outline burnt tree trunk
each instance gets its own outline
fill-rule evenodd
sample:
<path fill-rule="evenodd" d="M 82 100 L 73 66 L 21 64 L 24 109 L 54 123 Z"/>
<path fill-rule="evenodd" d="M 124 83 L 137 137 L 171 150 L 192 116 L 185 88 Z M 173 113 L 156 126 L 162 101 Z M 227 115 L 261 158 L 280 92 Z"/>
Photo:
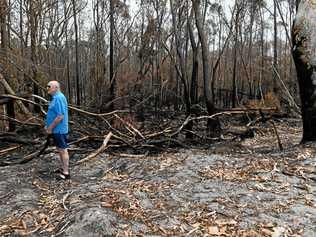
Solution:
<path fill-rule="evenodd" d="M 114 109 L 114 101 L 115 97 L 116 79 L 114 73 L 114 26 L 115 28 L 114 21 L 114 0 L 110 0 L 110 66 L 110 98 L 111 104 L 109 108 L 112 112 Z"/>
<path fill-rule="evenodd" d="M 292 34 L 293 48 L 292 52 L 297 72 L 298 81 L 300 90 L 301 107 L 303 122 L 303 133 L 302 142 L 312 141 L 316 141 L 316 52 L 316 28 L 314 20 L 316 13 L 316 8 L 315 4 L 308 0 L 301 0 L 298 6 L 297 13 L 292 30 Z"/>
<path fill-rule="evenodd" d="M 74 0 L 72 0 L 73 16 L 75 35 L 75 72 L 76 90 L 76 102 L 79 107 L 81 104 L 81 100 L 80 93 L 81 87 L 79 73 L 80 70 L 79 65 L 79 39 L 77 15 L 76 5 L 76 1 Z"/>
<path fill-rule="evenodd" d="M 1 2 L 0 0 L 0 36 L 1 42 L 0 49 L 1 47 L 1 52 L 0 56 L 6 57 L 7 48 L 9 43 L 8 31 L 7 26 L 8 16 L 7 12 L 8 8 L 8 5 L 6 0 L 2 0 Z M 14 104 L 12 100 L 9 100 L 6 106 L 7 115 L 11 118 L 15 118 L 14 108 Z M 15 129 L 15 125 L 10 119 L 9 121 L 9 132 L 14 131 Z M 7 94 L 8 92 L 9 91 L 5 90 Z"/>
<path fill-rule="evenodd" d="M 203 73 L 204 91 L 205 101 L 207 109 L 209 115 L 213 115 L 216 111 L 214 104 L 214 100 L 213 102 L 210 89 L 210 82 L 211 76 L 210 78 L 209 57 L 209 52 L 208 41 L 206 37 L 206 35 L 203 28 L 203 22 L 200 11 L 200 0 L 192 0 L 193 7 L 195 14 L 196 25 L 199 37 L 199 39 L 201 43 L 202 57 Z M 220 124 L 218 120 L 216 119 L 210 119 L 208 122 L 208 128 L 211 135 L 218 135 L 220 132 Z"/>

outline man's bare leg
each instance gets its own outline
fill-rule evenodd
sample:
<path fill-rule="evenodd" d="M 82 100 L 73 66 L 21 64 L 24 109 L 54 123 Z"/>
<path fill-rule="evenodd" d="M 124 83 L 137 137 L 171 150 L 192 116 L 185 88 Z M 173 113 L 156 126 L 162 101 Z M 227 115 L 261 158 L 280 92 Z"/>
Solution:
<path fill-rule="evenodd" d="M 69 156 L 68 151 L 69 150 L 65 149 L 58 148 L 58 150 L 61 162 L 62 162 L 62 166 L 63 174 L 68 175 L 69 173 Z"/>

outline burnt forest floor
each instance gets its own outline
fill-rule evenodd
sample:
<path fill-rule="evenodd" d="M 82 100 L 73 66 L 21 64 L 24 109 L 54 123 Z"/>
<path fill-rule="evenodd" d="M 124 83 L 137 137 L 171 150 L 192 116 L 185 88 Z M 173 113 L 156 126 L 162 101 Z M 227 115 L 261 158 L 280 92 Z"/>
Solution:
<path fill-rule="evenodd" d="M 275 134 L 271 126 L 263 125 L 257 129 L 253 138 L 222 141 L 206 144 L 202 147 L 176 148 L 166 148 L 160 152 L 148 152 L 144 149 L 137 154 L 131 154 L 123 150 L 107 150 L 93 159 L 81 164 L 76 163 L 84 156 L 78 146 L 71 146 L 71 181 L 57 181 L 53 172 L 59 165 L 58 156 L 51 147 L 43 156 L 21 165 L 14 165 L 0 168 L 0 236 L 153 236 L 301 236 L 312 237 L 316 235 L 316 145 L 312 144 L 299 145 L 301 134 L 301 125 L 298 119 L 280 119 L 275 122 L 284 150 L 279 150 Z"/>

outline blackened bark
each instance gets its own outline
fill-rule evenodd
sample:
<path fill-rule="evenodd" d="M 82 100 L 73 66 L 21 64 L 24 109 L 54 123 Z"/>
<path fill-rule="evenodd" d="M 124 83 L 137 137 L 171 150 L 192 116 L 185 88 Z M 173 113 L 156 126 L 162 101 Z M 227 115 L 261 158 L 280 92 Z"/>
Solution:
<path fill-rule="evenodd" d="M 196 25 L 199 37 L 201 43 L 202 55 L 203 75 L 204 87 L 204 91 L 205 101 L 207 109 L 209 115 L 213 115 L 216 112 L 214 104 L 209 87 L 210 83 L 209 58 L 209 51 L 208 42 L 205 35 L 202 24 L 203 22 L 201 17 L 200 8 L 200 1 L 198 0 L 192 0 L 193 7 L 195 14 Z M 218 120 L 217 119 L 213 119 L 208 121 L 208 128 L 211 135 L 218 135 L 220 131 L 220 124 Z"/>
<path fill-rule="evenodd" d="M 292 51 L 294 62 L 296 67 L 301 101 L 301 108 L 303 123 L 303 133 L 302 142 L 316 141 L 316 65 L 315 61 L 316 57 L 315 50 L 316 47 L 315 42 L 315 30 L 314 18 L 316 14 L 316 8 L 311 1 L 301 0 L 298 8 L 297 13 L 292 30 L 292 44 L 293 46 Z"/>
<path fill-rule="evenodd" d="M 78 27 L 77 16 L 76 5 L 76 1 L 74 0 L 72 0 L 73 14 L 74 19 L 75 37 L 75 51 L 76 65 L 75 63 L 76 68 L 75 72 L 76 84 L 76 93 L 77 105 L 80 105 L 81 103 L 80 90 L 81 88 L 79 74 L 79 44 Z"/>
<path fill-rule="evenodd" d="M 115 98 L 115 94 L 116 82 L 114 72 L 114 0 L 110 0 L 110 99 L 112 102 Z M 110 107 L 109 108 L 110 110 L 114 110 L 114 103 L 111 103 Z"/>
<path fill-rule="evenodd" d="M 7 115 L 11 118 L 15 118 L 14 104 L 13 100 L 10 100 L 7 104 L 6 106 L 7 110 Z M 9 120 L 9 132 L 13 132 L 16 128 L 15 122 L 14 124 L 13 122 Z"/>
<path fill-rule="evenodd" d="M 303 53 L 300 50 L 300 46 L 301 48 L 304 41 L 303 37 L 298 40 L 295 34 L 292 35 L 293 43 L 293 49 L 292 53 L 296 68 L 300 92 L 301 104 L 301 108 L 303 123 L 303 133 L 302 142 L 312 141 L 316 141 L 316 103 L 315 105 L 316 99 L 316 68 L 311 67 L 302 60 Z"/>

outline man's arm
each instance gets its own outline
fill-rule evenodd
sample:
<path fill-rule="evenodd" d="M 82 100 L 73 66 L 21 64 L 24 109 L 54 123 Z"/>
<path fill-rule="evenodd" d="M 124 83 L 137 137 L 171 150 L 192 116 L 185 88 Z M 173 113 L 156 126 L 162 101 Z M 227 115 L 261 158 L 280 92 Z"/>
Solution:
<path fill-rule="evenodd" d="M 64 116 L 65 115 L 60 115 L 58 116 L 57 116 L 51 124 L 46 128 L 46 132 L 49 134 L 51 134 L 53 129 L 63 120 Z"/>

